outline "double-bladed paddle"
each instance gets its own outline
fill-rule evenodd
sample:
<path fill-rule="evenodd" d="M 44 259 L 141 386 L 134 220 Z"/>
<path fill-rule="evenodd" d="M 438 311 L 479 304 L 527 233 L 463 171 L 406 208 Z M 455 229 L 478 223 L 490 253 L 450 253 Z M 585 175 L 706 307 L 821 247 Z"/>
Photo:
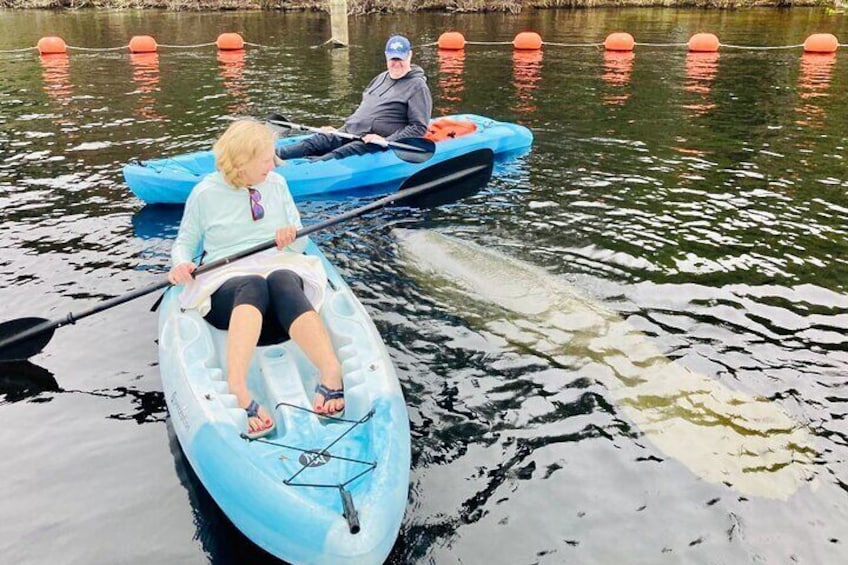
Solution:
<path fill-rule="evenodd" d="M 306 227 L 297 232 L 297 237 L 302 237 L 391 205 L 405 206 L 415 208 L 432 208 L 459 200 L 474 194 L 486 185 L 491 177 L 494 160 L 493 150 L 479 149 L 427 167 L 415 173 L 400 185 L 398 191 L 365 205 Z M 47 345 L 56 329 L 81 319 L 172 285 L 166 275 L 158 282 L 118 297 L 106 300 L 87 310 L 77 313 L 70 313 L 64 318 L 52 321 L 36 317 L 19 318 L 0 324 L 0 362 L 24 360 L 38 353 Z M 207 272 L 248 256 L 276 246 L 273 240 L 196 268 L 195 275 Z"/>
<path fill-rule="evenodd" d="M 403 138 L 403 141 L 387 141 L 387 147 L 392 150 L 401 160 L 413 163 L 421 163 L 431 159 L 436 149 L 435 142 L 422 138 Z M 321 129 L 290 122 L 285 116 L 277 113 L 271 113 L 266 118 L 266 122 L 290 129 L 320 133 L 326 133 L 349 139 L 362 141 L 364 136 L 357 135 L 337 130 L 326 132 Z"/>

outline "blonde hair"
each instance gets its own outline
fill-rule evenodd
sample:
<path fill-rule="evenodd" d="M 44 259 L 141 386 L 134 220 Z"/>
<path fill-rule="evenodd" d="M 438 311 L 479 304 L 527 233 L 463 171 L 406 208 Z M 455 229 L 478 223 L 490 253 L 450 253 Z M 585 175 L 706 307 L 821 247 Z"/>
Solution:
<path fill-rule="evenodd" d="M 242 178 L 242 167 L 275 145 L 276 133 L 268 126 L 258 121 L 250 119 L 242 119 L 232 123 L 216 142 L 213 147 L 213 153 L 215 157 L 216 167 L 222 174 L 227 183 L 238 188 L 246 186 Z"/>

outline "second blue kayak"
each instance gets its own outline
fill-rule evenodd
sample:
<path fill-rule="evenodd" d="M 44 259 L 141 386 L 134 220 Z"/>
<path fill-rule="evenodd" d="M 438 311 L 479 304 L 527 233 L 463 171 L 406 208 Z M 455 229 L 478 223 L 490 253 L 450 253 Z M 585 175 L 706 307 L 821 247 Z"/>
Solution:
<path fill-rule="evenodd" d="M 385 193 L 395 189 L 408 177 L 423 168 L 476 149 L 491 148 L 497 161 L 504 161 L 529 151 L 534 137 L 529 129 L 517 124 L 502 122 L 474 114 L 461 114 L 444 117 L 451 120 L 473 122 L 477 127 L 473 133 L 436 142 L 436 150 L 432 158 L 422 163 L 410 163 L 402 160 L 391 150 L 334 160 L 318 161 L 299 159 L 288 161 L 276 169 L 287 181 L 291 192 L 296 201 L 337 197 L 350 194 L 364 195 Z M 211 151 L 201 151 L 177 156 L 130 163 L 124 166 L 123 172 L 127 185 L 136 196 L 148 204 L 181 204 L 185 202 L 192 188 L 206 175 L 215 170 L 214 156 Z M 307 136 L 297 136 L 279 140 L 280 144 L 296 143 Z"/>

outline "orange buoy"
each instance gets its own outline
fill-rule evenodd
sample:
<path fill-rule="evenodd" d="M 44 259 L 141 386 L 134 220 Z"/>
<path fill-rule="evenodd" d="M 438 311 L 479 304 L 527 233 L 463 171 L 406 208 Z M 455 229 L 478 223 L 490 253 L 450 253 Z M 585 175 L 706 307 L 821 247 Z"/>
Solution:
<path fill-rule="evenodd" d="M 515 36 L 513 43 L 514 49 L 525 50 L 539 50 L 542 45 L 542 38 L 538 33 L 532 32 L 521 32 Z"/>
<path fill-rule="evenodd" d="M 633 51 L 635 43 L 633 36 L 631 34 L 624 32 L 617 32 L 615 33 L 609 34 L 605 40 L 604 45 L 605 49 L 609 51 Z"/>
<path fill-rule="evenodd" d="M 839 45 L 837 38 L 832 34 L 812 34 L 804 41 L 804 51 L 808 53 L 835 53 Z"/>
<path fill-rule="evenodd" d="M 440 35 L 438 39 L 438 48 L 446 50 L 459 50 L 464 49 L 465 43 L 465 37 L 459 32 L 445 32 Z"/>
<path fill-rule="evenodd" d="M 219 50 L 240 50 L 244 48 L 244 41 L 240 34 L 236 33 L 223 33 L 218 36 L 216 43 Z"/>
<path fill-rule="evenodd" d="M 40 55 L 61 54 L 67 54 L 67 46 L 64 40 L 57 36 L 47 36 L 42 38 L 38 41 L 37 46 Z"/>
<path fill-rule="evenodd" d="M 141 36 L 133 36 L 130 41 L 128 46 L 131 53 L 154 53 L 157 51 L 158 47 L 157 43 L 153 37 L 148 35 L 143 35 Z"/>
<path fill-rule="evenodd" d="M 689 51 L 694 52 L 717 52 L 720 44 L 718 37 L 716 35 L 709 33 L 697 33 L 690 38 L 688 45 Z"/>

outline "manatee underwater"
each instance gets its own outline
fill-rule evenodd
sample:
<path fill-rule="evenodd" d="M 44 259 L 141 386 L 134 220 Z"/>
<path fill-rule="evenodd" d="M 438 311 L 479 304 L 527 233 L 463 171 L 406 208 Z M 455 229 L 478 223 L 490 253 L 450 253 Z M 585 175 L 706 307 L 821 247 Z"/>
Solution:
<path fill-rule="evenodd" d="M 577 358 L 577 375 L 602 383 L 620 411 L 665 457 L 674 458 L 705 481 L 725 484 L 742 494 L 785 500 L 808 482 L 815 488 L 813 464 L 817 456 L 811 431 L 787 415 L 777 403 L 741 392 L 667 358 L 645 335 L 615 312 L 580 292 L 565 280 L 537 267 L 499 252 L 431 230 L 394 229 L 401 263 L 415 283 L 437 295 L 452 294 L 447 301 L 439 301 L 455 315 L 484 325 L 484 329 L 520 349 L 529 350 L 573 370 Z"/>

